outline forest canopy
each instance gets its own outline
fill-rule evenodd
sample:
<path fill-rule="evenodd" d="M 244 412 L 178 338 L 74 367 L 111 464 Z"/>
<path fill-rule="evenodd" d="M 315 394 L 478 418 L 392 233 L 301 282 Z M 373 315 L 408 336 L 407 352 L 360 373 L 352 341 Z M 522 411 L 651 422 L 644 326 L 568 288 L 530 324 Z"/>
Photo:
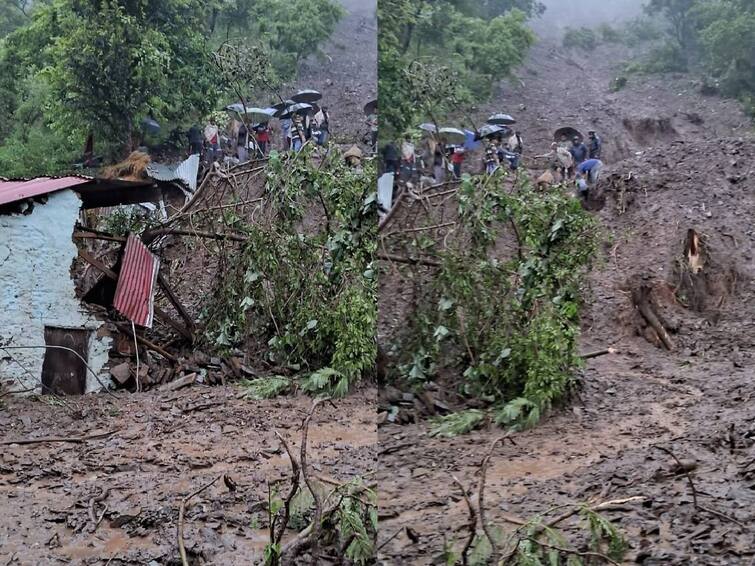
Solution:
<path fill-rule="evenodd" d="M 274 80 L 267 85 L 273 90 L 279 81 L 295 77 L 299 62 L 329 38 L 344 11 L 335 0 L 121 0 L 12 0 L 0 7 L 0 173 L 8 177 L 63 172 L 80 156 L 87 135 L 93 132 L 99 152 L 114 160 L 138 145 L 141 119 L 151 117 L 172 127 L 183 126 L 206 115 L 233 97 L 213 66 L 212 52 L 224 41 L 257 46 L 266 53 Z"/>
<path fill-rule="evenodd" d="M 428 107 L 433 107 L 436 119 L 461 105 L 484 100 L 489 97 L 495 84 L 523 62 L 528 51 L 535 41 L 534 33 L 526 26 L 527 19 L 542 13 L 545 7 L 535 0 L 489 0 L 478 2 L 467 0 L 446 0 L 438 2 L 423 0 L 384 0 L 379 3 L 379 87 L 381 103 L 381 137 L 387 139 L 400 134 L 419 120 L 428 119 Z"/>

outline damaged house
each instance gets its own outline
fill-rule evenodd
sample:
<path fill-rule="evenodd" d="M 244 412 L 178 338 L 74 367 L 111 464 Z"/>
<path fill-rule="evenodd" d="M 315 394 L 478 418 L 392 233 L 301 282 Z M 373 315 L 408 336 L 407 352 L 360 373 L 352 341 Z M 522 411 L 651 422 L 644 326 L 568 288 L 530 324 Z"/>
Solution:
<path fill-rule="evenodd" d="M 109 238 L 122 244 L 117 274 L 89 254 L 83 242 L 97 235 L 97 230 L 86 229 L 86 210 L 140 204 L 165 209 L 165 202 L 182 202 L 188 189 L 196 188 L 196 168 L 191 182 L 175 183 L 184 172 L 161 167 L 155 176 L 138 180 L 102 179 L 80 176 L 23 180 L 0 180 L 0 388 L 17 393 L 45 393 L 80 394 L 100 390 L 112 384 L 108 363 L 116 337 L 113 328 L 129 332 L 137 325 L 148 328 L 152 326 L 154 289 L 158 276 L 159 261 L 136 236 Z M 118 313 L 122 321 L 108 324 L 107 310 L 90 303 L 76 288 L 72 266 L 78 257 L 95 267 L 101 282 L 107 280 L 112 287 L 105 306 Z M 133 330 L 129 336 L 132 341 L 136 335 Z"/>

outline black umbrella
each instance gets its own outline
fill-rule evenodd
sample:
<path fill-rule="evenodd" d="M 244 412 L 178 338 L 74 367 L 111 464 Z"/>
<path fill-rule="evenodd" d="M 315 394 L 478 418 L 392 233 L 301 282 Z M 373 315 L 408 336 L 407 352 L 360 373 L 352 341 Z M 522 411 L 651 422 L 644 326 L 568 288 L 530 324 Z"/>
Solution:
<path fill-rule="evenodd" d="M 561 142 L 565 138 L 570 141 L 574 139 L 575 137 L 579 139 L 580 143 L 585 137 L 576 129 L 572 127 L 562 127 L 554 132 L 554 141 Z"/>
<path fill-rule="evenodd" d="M 313 107 L 311 104 L 305 103 L 298 103 L 288 107 L 281 115 L 276 117 L 283 119 L 287 119 L 291 118 L 294 114 L 300 113 L 305 114 L 312 113 Z"/>
<path fill-rule="evenodd" d="M 315 102 L 322 99 L 322 94 L 315 90 L 308 89 L 306 90 L 301 90 L 291 98 L 294 102 L 299 103 L 310 103 Z"/>
<path fill-rule="evenodd" d="M 289 99 L 271 106 L 275 111 L 274 117 L 279 118 L 281 114 L 283 114 L 287 108 L 295 104 L 294 100 Z"/>
<path fill-rule="evenodd" d="M 494 136 L 499 134 L 502 136 L 508 136 L 511 134 L 511 130 L 506 126 L 495 124 L 486 124 L 480 128 L 475 137 L 476 140 L 480 140 L 485 138 Z"/>
<path fill-rule="evenodd" d="M 488 124 L 505 125 L 512 125 L 516 123 L 516 120 L 511 116 L 507 114 L 500 113 L 496 113 L 488 118 L 487 122 Z"/>
<path fill-rule="evenodd" d="M 378 108 L 378 101 L 379 100 L 375 99 L 366 104 L 364 107 L 364 112 L 366 115 L 370 115 L 376 113 Z"/>
<path fill-rule="evenodd" d="M 149 117 L 142 120 L 142 124 L 146 132 L 154 135 L 160 133 L 161 127 L 157 121 L 153 117 Z"/>

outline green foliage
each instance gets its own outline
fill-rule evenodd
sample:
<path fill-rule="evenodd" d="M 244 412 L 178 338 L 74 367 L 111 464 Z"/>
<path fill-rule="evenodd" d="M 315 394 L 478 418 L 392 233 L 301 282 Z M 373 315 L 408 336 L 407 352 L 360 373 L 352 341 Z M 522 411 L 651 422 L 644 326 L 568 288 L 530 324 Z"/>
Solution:
<path fill-rule="evenodd" d="M 271 54 L 272 63 L 276 71 L 281 77 L 288 78 L 295 76 L 298 63 L 309 54 L 315 52 L 332 34 L 336 26 L 344 14 L 344 10 L 339 3 L 333 0 L 232 0 L 221 3 L 212 29 L 214 36 L 226 41 L 231 40 L 235 44 L 253 44 L 262 47 Z"/>
<path fill-rule="evenodd" d="M 479 427 L 485 419 L 485 412 L 475 409 L 467 410 L 439 417 L 433 419 L 434 426 L 430 433 L 430 436 L 453 437 L 469 432 Z"/>
<path fill-rule="evenodd" d="M 597 556 L 589 558 L 581 556 L 582 551 L 586 546 L 593 552 L 618 562 L 622 561 L 629 547 L 624 536 L 618 528 L 602 515 L 585 505 L 572 508 L 583 520 L 578 529 L 572 529 L 563 531 L 548 525 L 547 515 L 556 509 L 562 510 L 564 506 L 556 507 L 542 515 L 536 515 L 510 535 L 503 537 L 503 531 L 495 525 L 489 525 L 501 554 L 508 557 L 507 562 L 519 566 L 586 566 L 600 563 Z M 472 547 L 464 563 L 474 566 L 484 566 L 490 563 L 492 547 L 486 535 L 480 533 L 474 540 Z M 447 565 L 452 566 L 462 563 L 461 553 L 447 540 L 441 556 Z"/>
<path fill-rule="evenodd" d="M 282 376 L 271 376 L 273 377 L 257 378 L 250 380 L 242 380 L 239 384 L 244 391 L 244 398 L 256 400 L 269 399 L 284 394 L 291 390 L 292 384 L 292 380 Z"/>
<path fill-rule="evenodd" d="M 722 93 L 739 99 L 750 109 L 755 99 L 755 58 L 751 49 L 755 42 L 755 4 L 748 0 L 651 0 L 646 7 L 646 11 L 656 17 L 661 16 L 667 25 L 663 44 L 651 52 L 645 59 L 631 67 L 630 71 L 654 73 L 674 71 L 701 70 L 720 82 Z"/>
<path fill-rule="evenodd" d="M 622 533 L 610 521 L 600 514 L 592 510 L 585 505 L 580 511 L 580 515 L 587 523 L 590 534 L 590 549 L 597 552 L 602 552 L 604 544 L 607 548 L 606 554 L 611 558 L 618 561 L 621 560 L 628 549 L 628 544 Z"/>
<path fill-rule="evenodd" d="M 381 139 L 391 139 L 428 117 L 438 121 L 462 104 L 485 100 L 496 82 L 507 76 L 522 63 L 536 36 L 526 26 L 527 13 L 514 7 L 519 3 L 531 13 L 538 12 L 534 2 L 498 2 L 472 3 L 445 1 L 433 3 L 416 0 L 388 0 L 379 3 L 379 53 L 378 72 L 381 103 Z"/>
<path fill-rule="evenodd" d="M 376 282 L 372 266 L 376 245 L 376 208 L 373 164 L 368 162 L 363 173 L 347 168 L 338 149 L 332 149 L 322 163 L 313 162 L 307 148 L 300 153 L 283 158 L 273 154 L 268 166 L 266 209 L 276 217 L 273 225 L 261 225 L 225 212 L 223 221 L 247 237 L 247 241 L 225 259 L 224 273 L 218 279 L 203 314 L 209 348 L 221 351 L 250 340 L 268 345 L 269 362 L 299 370 L 307 376 L 301 383 L 302 389 L 314 393 L 326 392 L 336 396 L 344 395 L 352 383 L 373 370 L 376 354 L 375 334 L 377 313 Z M 301 229 L 305 211 L 327 217 L 317 219 L 317 229 L 305 234 Z"/>
<path fill-rule="evenodd" d="M 155 227 L 159 222 L 154 214 L 137 206 L 131 206 L 129 207 L 119 207 L 113 210 L 106 216 L 102 220 L 104 230 L 118 236 L 126 236 L 130 233 L 141 234 L 146 230 Z"/>
<path fill-rule="evenodd" d="M 506 191 L 503 178 L 467 178 L 458 191 L 460 217 L 457 227 L 458 239 L 466 243 L 435 250 L 441 266 L 414 312 L 411 323 L 398 338 L 396 343 L 402 376 L 410 382 L 419 385 L 447 369 L 464 374 L 458 388 L 462 394 L 488 401 L 498 408 L 495 421 L 506 426 L 531 426 L 570 390 L 579 360 L 576 353 L 581 291 L 584 275 L 596 250 L 598 239 L 595 221 L 581 207 L 577 200 L 559 191 L 537 192 L 524 180 L 515 192 Z M 509 226 L 516 226 L 521 251 L 508 259 L 497 260 L 490 252 L 504 233 L 513 238 Z M 461 430 L 468 421 L 474 424 L 482 418 L 477 412 L 445 417 L 443 430 Z M 410 235 L 404 244 L 409 250 L 427 248 L 422 236 Z"/>
<path fill-rule="evenodd" d="M 580 28 L 567 28 L 562 42 L 564 47 L 568 49 L 578 48 L 588 51 L 593 51 L 596 47 L 598 43 L 598 38 L 592 28 L 582 27 Z"/>
<path fill-rule="evenodd" d="M 620 31 L 614 28 L 609 24 L 602 24 L 598 27 L 597 31 L 603 43 L 620 43 L 623 39 L 622 35 Z"/>

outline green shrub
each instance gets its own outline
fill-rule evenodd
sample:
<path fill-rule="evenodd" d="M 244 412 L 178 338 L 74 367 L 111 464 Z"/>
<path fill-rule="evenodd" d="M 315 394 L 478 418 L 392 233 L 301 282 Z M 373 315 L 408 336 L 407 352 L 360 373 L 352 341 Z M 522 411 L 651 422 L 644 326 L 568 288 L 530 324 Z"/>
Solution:
<path fill-rule="evenodd" d="M 449 247 L 437 254 L 442 266 L 424 291 L 409 324 L 395 341 L 393 349 L 398 352 L 401 377 L 418 386 L 447 371 L 461 374 L 460 393 L 489 402 L 503 411 L 496 419 L 500 424 L 527 426 L 536 423 L 542 414 L 566 395 L 574 381 L 574 371 L 579 363 L 576 351 L 583 277 L 596 249 L 598 239 L 594 219 L 582 209 L 578 200 L 558 190 L 542 193 L 535 190 L 524 180 L 514 193 L 506 191 L 501 177 L 470 178 L 463 182 L 458 193 L 460 215 L 458 232 L 467 244 Z M 515 226 L 522 252 L 509 259 L 497 260 L 491 252 L 496 242 L 511 225 Z M 441 421 L 438 435 L 448 430 L 467 429 L 479 423 L 480 415 L 468 412 Z M 420 235 L 412 242 L 404 242 L 410 249 L 423 247 Z"/>
<path fill-rule="evenodd" d="M 592 52 L 598 46 L 598 38 L 596 34 L 592 29 L 585 27 L 579 28 L 567 28 L 563 40 L 563 46 L 568 49 L 573 49 L 577 48 Z"/>

